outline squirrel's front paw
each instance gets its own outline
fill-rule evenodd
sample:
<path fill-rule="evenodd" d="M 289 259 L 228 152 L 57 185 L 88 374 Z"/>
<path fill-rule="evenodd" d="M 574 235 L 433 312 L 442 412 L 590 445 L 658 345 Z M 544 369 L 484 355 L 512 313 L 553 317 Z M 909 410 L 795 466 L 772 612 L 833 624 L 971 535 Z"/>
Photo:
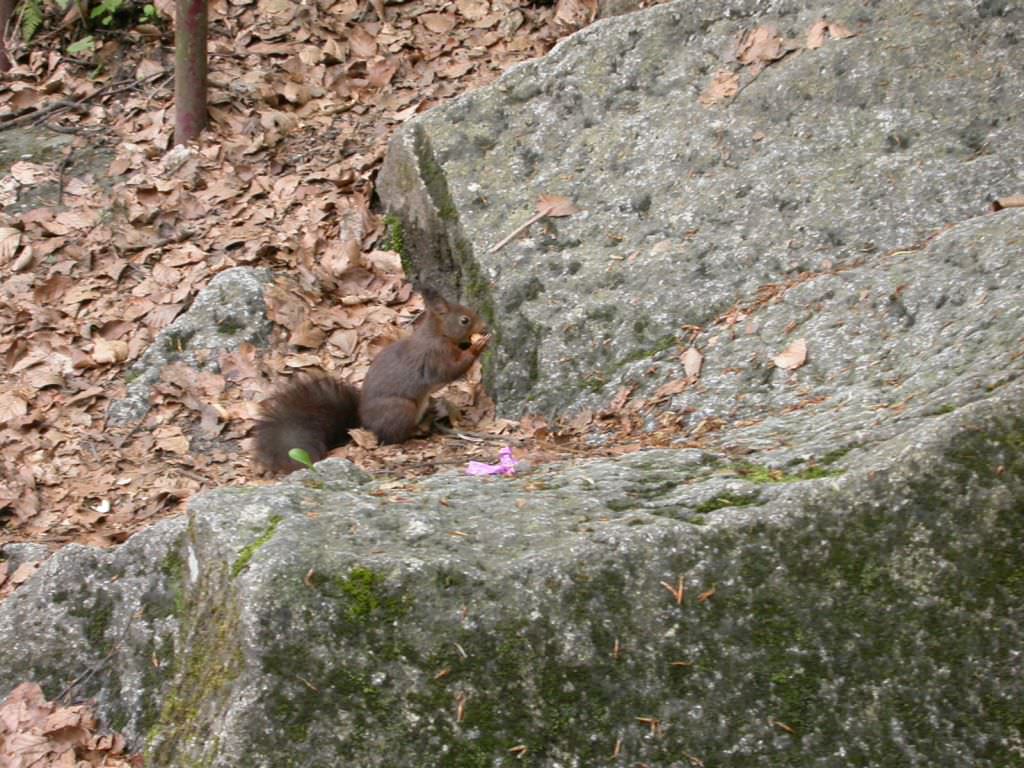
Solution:
<path fill-rule="evenodd" d="M 472 335 L 470 338 L 470 352 L 475 355 L 480 355 L 490 341 L 490 335 L 477 333 Z"/>

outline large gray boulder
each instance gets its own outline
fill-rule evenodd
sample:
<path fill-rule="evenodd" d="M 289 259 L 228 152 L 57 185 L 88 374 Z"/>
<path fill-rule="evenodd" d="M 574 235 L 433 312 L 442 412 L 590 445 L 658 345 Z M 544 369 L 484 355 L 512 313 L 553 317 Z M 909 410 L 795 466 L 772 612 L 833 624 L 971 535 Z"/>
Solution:
<path fill-rule="evenodd" d="M 486 310 L 497 332 L 489 380 L 500 407 L 511 416 L 528 409 L 551 415 L 609 401 L 623 384 L 642 383 L 652 355 L 669 363 L 689 333 L 683 326 L 708 326 L 735 304 L 751 301 L 764 284 L 783 283 L 798 274 L 874 262 L 891 250 L 913 248 L 942 228 L 984 212 L 991 198 L 1019 192 L 1024 182 L 1020 148 L 1024 143 L 1024 65 L 1019 55 L 1024 9 L 1019 2 L 935 2 L 835 3 L 686 0 L 599 23 L 562 43 L 544 59 L 519 66 L 495 84 L 412 120 L 394 137 L 377 185 L 381 198 L 405 223 L 405 241 L 425 282 L 456 283 Z M 741 34 L 769 24 L 802 43 L 813 23 L 827 16 L 858 35 L 794 52 L 750 80 L 751 69 L 729 59 Z M 584 213 L 532 226 L 531 233 L 495 254 L 488 250 L 530 216 L 541 193 L 569 196 Z M 739 69 L 744 89 L 728 105 L 705 108 L 699 100 L 716 70 Z M 641 393 L 678 374 L 676 366 L 664 365 Z"/>
<path fill-rule="evenodd" d="M 160 523 L 112 553 L 67 547 L 0 607 L 0 680 L 40 679 L 54 696 L 77 674 L 93 670 L 75 692 L 97 698 L 105 715 L 147 749 L 151 766 L 407 766 L 518 765 L 517 748 L 536 766 L 689 765 L 687 755 L 721 766 L 942 765 L 1009 766 L 1019 759 L 1024 693 L 1019 657 L 1024 611 L 1021 420 L 1022 384 L 1012 383 L 993 396 L 943 415 L 920 419 L 902 434 L 852 451 L 820 473 L 778 473 L 695 450 L 645 452 L 617 460 L 539 469 L 524 478 L 488 481 L 448 475 L 414 483 L 372 482 L 344 463 L 329 461 L 274 488 L 218 490 L 195 499 L 186 529 L 181 519 Z M 669 591 L 685 587 L 682 603 Z"/>
<path fill-rule="evenodd" d="M 1024 760 L 1024 556 L 1024 354 L 1024 210 L 984 214 L 986 200 L 1022 187 L 1020 99 L 1022 10 L 1018 3 L 902 3 L 816 8 L 777 2 L 770 18 L 755 3 L 680 3 L 597 25 L 494 85 L 414 124 L 396 141 L 382 183 L 406 222 L 406 243 L 436 246 L 439 259 L 419 261 L 425 280 L 451 279 L 487 304 L 500 339 L 490 375 L 505 408 L 559 412 L 600 405 L 618 385 L 637 385 L 627 411 L 658 386 L 682 377 L 675 346 L 683 322 L 709 326 L 696 339 L 706 358 L 702 378 L 639 417 L 689 426 L 677 448 L 533 469 L 522 477 L 484 480 L 449 472 L 425 480 L 373 479 L 345 462 L 329 461 L 273 487 L 224 489 L 194 498 L 188 519 L 166 520 L 111 551 L 65 546 L 0 607 L 0 695 L 27 677 L 97 702 L 104 717 L 148 753 L 148 766 L 543 766 L 1006 766 Z M 861 34 L 771 65 L 728 106 L 705 111 L 695 99 L 733 33 L 771 21 L 795 34 L 826 11 Z M 484 253 L 541 192 L 568 193 L 587 210 L 491 257 Z M 797 337 L 807 340 L 808 362 L 790 373 L 768 362 Z M 463 161 L 475 163 L 476 177 L 460 176 Z"/>

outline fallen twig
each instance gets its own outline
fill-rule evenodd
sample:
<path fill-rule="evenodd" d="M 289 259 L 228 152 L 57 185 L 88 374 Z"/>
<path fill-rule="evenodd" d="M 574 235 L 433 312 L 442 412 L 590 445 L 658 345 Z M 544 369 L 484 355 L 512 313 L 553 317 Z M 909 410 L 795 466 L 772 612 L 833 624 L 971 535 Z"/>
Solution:
<path fill-rule="evenodd" d="M 84 105 L 91 100 L 103 96 L 113 95 L 124 91 L 133 89 L 166 76 L 167 72 L 161 71 L 142 80 L 120 81 L 112 82 L 90 94 L 74 100 L 60 99 L 45 105 L 36 110 L 3 121 L 0 117 L 0 131 L 7 130 L 28 123 L 37 124 L 60 112 L 71 109 L 78 111 L 85 111 Z"/>
<path fill-rule="evenodd" d="M 571 215 L 579 211 L 571 201 L 565 197 L 554 195 L 541 195 L 536 206 L 537 212 L 524 223 L 490 249 L 490 254 L 495 253 L 506 245 L 536 222 L 545 217 L 562 217 Z"/>

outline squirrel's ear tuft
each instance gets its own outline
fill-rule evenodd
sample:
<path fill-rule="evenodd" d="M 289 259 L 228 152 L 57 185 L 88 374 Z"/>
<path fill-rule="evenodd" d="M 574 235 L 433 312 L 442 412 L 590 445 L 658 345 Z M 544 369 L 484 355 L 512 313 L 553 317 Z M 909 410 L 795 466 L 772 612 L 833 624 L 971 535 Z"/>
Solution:
<path fill-rule="evenodd" d="M 448 311 L 449 307 L 448 303 L 441 294 L 431 287 L 427 286 L 422 286 L 419 291 L 423 297 L 429 310 L 438 313 L 444 313 Z"/>

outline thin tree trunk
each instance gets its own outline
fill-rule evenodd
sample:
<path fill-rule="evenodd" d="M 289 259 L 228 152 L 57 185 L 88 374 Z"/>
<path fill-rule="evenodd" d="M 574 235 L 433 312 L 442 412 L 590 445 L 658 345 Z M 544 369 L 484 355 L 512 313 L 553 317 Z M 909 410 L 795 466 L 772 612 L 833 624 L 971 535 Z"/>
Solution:
<path fill-rule="evenodd" d="M 0 72 L 6 72 L 11 68 L 12 64 L 11 60 L 7 52 L 5 43 L 8 24 L 13 14 L 14 0 L 0 0 Z"/>
<path fill-rule="evenodd" d="M 184 144 L 198 137 L 207 123 L 207 0 L 177 0 L 176 5 L 175 117 L 175 144 Z"/>

